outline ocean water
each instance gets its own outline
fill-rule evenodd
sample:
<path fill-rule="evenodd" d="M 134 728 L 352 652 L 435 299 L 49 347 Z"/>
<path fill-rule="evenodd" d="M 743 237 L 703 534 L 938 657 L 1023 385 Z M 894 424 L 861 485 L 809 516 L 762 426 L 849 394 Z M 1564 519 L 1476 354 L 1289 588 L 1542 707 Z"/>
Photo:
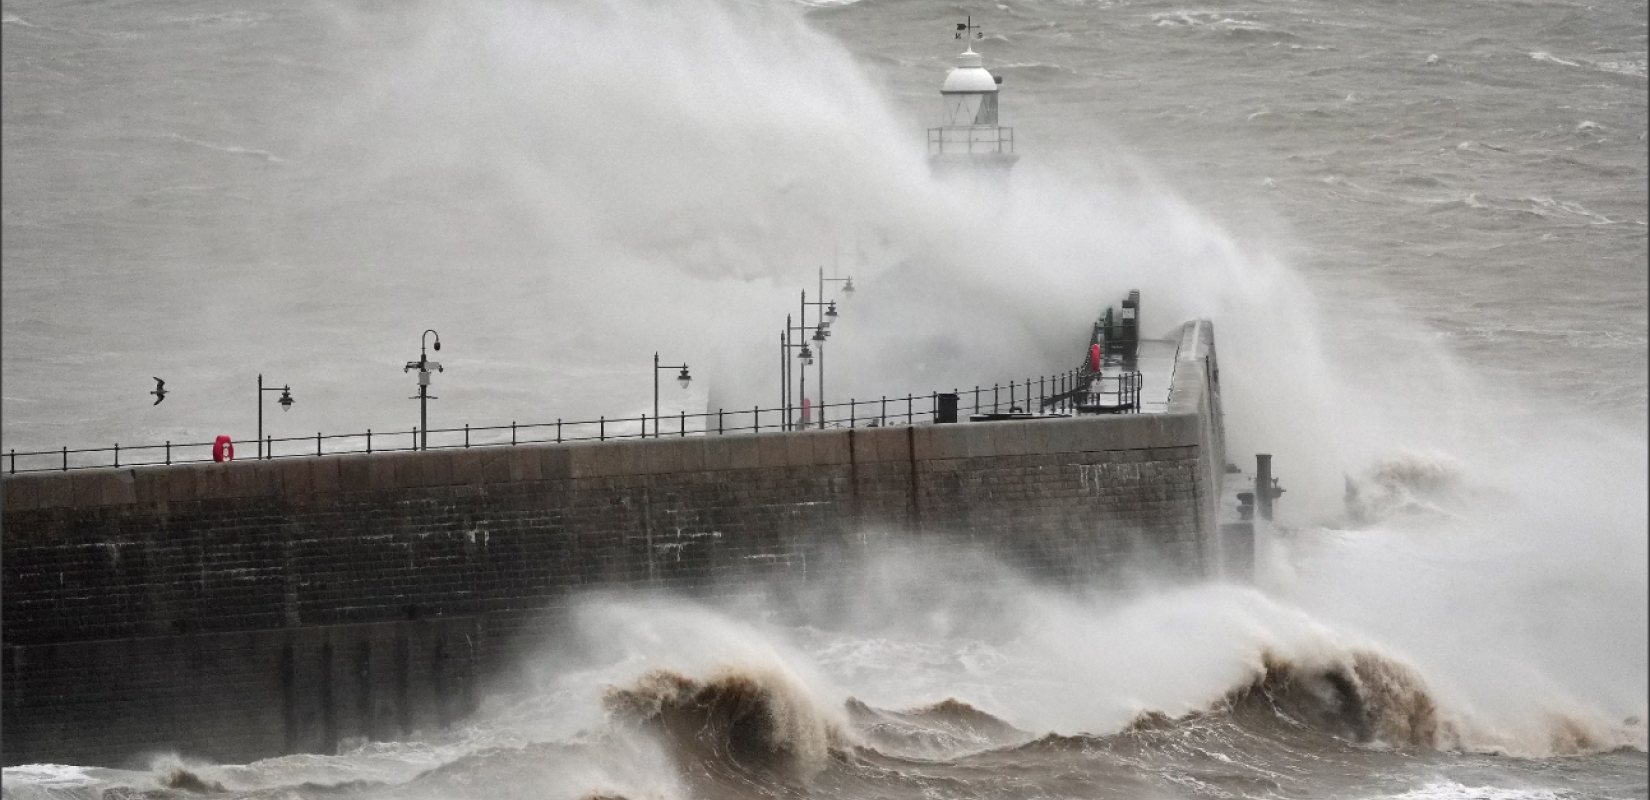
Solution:
<path fill-rule="evenodd" d="M 223 766 L 172 753 L 117 769 L 71 764 L 6 768 L 6 798 L 160 796 L 428 798 L 874 797 L 1643 798 L 1650 794 L 1647 746 L 1646 7 L 1630 2 L 1008 2 L 966 8 L 924 0 L 833 3 L 225 3 L 5 2 L 1 28 L 3 451 L 251 437 L 257 376 L 292 387 L 297 405 L 264 420 L 276 436 L 410 429 L 417 419 L 404 364 L 425 327 L 444 337 L 432 425 L 633 416 L 651 407 L 650 354 L 694 367 L 694 389 L 665 395 L 667 411 L 775 404 L 774 336 L 820 268 L 856 278 L 830 346 L 831 400 L 967 386 L 1056 372 L 1075 359 L 1098 310 L 1139 287 L 1148 336 L 1196 315 L 1215 321 L 1232 460 L 1271 451 L 1287 491 L 1252 586 L 1103 585 L 1056 592 L 971 552 L 897 551 L 807 588 L 731 587 L 721 600 L 615 594 L 582 598 L 571 634 L 532 660 L 537 689 L 490 698 L 470 725 L 401 742 L 351 742 L 343 752 Z M 972 13 L 1022 159 L 1001 195 L 933 182 L 922 156 L 961 13 Z M 152 375 L 173 393 L 151 406 Z"/>

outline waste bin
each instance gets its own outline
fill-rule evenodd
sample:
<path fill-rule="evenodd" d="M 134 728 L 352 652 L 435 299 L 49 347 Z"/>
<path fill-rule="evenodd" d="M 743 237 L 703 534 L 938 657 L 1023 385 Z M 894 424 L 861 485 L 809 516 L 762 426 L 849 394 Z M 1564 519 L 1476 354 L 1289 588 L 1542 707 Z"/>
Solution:
<path fill-rule="evenodd" d="M 958 395 L 954 393 L 938 393 L 935 411 L 935 423 L 956 423 L 958 419 Z"/>

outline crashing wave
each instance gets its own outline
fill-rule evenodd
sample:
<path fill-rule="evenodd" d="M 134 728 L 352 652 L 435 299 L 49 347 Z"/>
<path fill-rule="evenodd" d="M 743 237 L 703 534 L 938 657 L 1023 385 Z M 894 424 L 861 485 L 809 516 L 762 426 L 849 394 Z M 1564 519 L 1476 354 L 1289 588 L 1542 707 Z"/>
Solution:
<path fill-rule="evenodd" d="M 705 680 L 697 680 L 669 670 L 655 670 L 644 674 L 630 687 L 608 687 L 601 702 L 614 721 L 658 733 L 679 763 L 699 765 L 716 777 L 794 783 L 807 781 L 826 768 L 832 750 L 844 750 L 849 743 L 841 728 L 824 714 L 800 686 L 776 672 L 725 668 Z"/>
<path fill-rule="evenodd" d="M 1411 452 L 1403 452 L 1393 457 L 1379 461 L 1357 479 L 1347 476 L 1345 482 L 1344 506 L 1348 520 L 1356 526 L 1372 525 L 1397 516 L 1420 516 L 1453 517 L 1449 508 L 1464 499 L 1466 484 L 1464 471 L 1458 463 L 1442 455 Z"/>

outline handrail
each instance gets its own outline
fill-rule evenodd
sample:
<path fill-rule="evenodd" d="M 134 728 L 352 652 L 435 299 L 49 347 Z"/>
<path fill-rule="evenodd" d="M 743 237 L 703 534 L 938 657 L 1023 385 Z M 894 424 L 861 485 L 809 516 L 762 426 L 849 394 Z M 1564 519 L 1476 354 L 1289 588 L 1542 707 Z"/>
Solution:
<path fill-rule="evenodd" d="M 563 420 L 429 429 L 427 450 L 648 438 L 723 435 L 812 428 L 850 428 L 929 424 L 938 415 L 938 392 L 863 400 L 855 399 L 810 408 L 810 419 L 803 423 L 800 406 L 707 411 L 654 418 L 647 414 L 620 418 L 599 417 L 595 420 Z M 214 442 L 167 442 L 156 444 L 27 451 L 13 449 L 3 455 L 7 474 L 211 462 Z M 971 403 L 962 401 L 970 392 L 953 388 L 959 399 L 959 411 L 968 410 L 975 414 L 1032 408 L 1034 389 L 1039 409 L 1077 413 L 1079 399 L 1088 386 L 1080 369 L 1057 374 L 972 388 Z M 419 450 L 418 427 L 347 433 L 265 438 L 264 460 L 366 453 Z M 828 409 L 827 422 L 820 422 L 819 411 Z"/>

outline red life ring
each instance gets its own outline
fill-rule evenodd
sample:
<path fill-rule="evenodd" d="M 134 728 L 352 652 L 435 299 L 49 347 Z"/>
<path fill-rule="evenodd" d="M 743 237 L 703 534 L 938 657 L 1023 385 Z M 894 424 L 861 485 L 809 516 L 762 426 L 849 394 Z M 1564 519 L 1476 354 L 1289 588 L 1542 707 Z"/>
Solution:
<path fill-rule="evenodd" d="M 1099 344 L 1092 344 L 1090 352 L 1090 372 L 1099 372 L 1101 363 L 1101 348 Z"/>
<path fill-rule="evenodd" d="M 232 461 L 234 457 L 234 448 L 230 437 L 226 435 L 219 435 L 216 439 L 213 448 L 213 460 L 216 462 Z"/>

